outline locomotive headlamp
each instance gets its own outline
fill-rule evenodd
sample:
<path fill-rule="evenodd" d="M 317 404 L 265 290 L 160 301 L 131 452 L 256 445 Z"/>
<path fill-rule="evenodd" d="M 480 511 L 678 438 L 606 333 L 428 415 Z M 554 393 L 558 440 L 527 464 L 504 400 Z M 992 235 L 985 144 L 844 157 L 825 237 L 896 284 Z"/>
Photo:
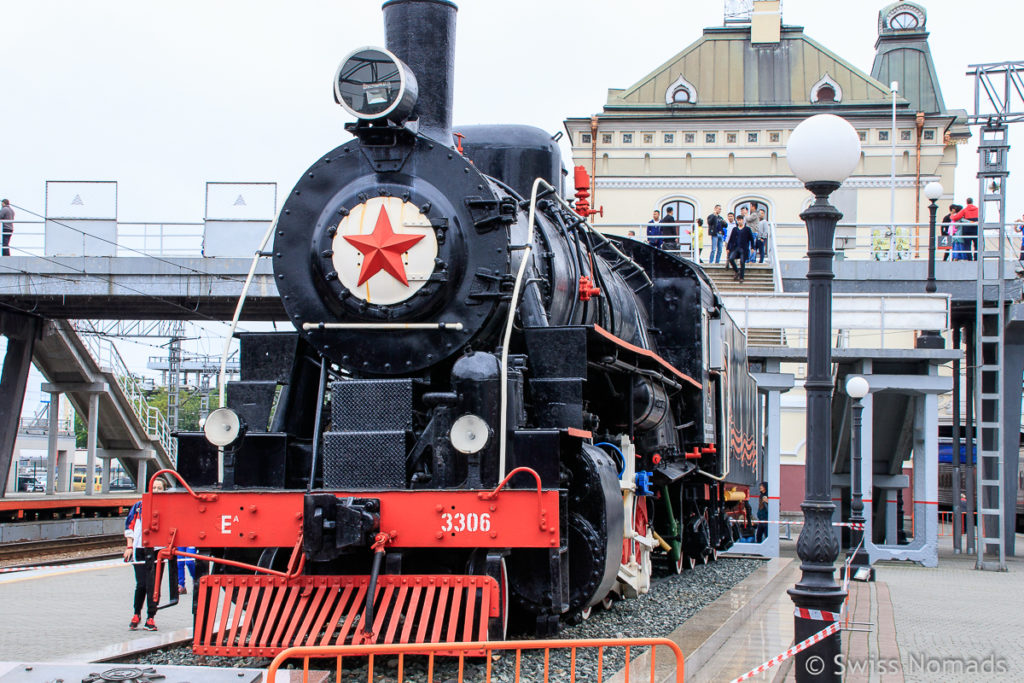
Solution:
<path fill-rule="evenodd" d="M 364 47 L 353 52 L 341 62 L 335 77 L 335 99 L 347 111 L 358 118 L 366 120 L 387 119 L 397 122 L 407 119 L 412 112 L 417 100 L 418 90 L 416 79 L 411 69 L 389 51 L 381 48 Z"/>
<path fill-rule="evenodd" d="M 225 447 L 237 439 L 241 431 L 241 421 L 237 413 L 229 408 L 218 408 L 209 414 L 203 426 L 204 433 L 208 441 L 213 445 L 219 447 Z"/>
<path fill-rule="evenodd" d="M 452 426 L 450 433 L 450 439 L 454 448 L 462 453 L 468 454 L 477 453 L 486 446 L 489 436 L 489 430 L 486 422 L 476 415 L 468 414 L 457 419 Z"/>

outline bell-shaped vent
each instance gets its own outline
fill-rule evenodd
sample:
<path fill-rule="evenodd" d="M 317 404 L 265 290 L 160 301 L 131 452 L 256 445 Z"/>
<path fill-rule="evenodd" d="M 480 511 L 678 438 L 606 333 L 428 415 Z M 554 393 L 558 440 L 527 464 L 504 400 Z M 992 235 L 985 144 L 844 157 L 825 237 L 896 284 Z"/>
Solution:
<path fill-rule="evenodd" d="M 665 100 L 667 105 L 676 105 L 695 104 L 697 100 L 697 94 L 694 86 L 680 75 L 666 90 Z"/>
<path fill-rule="evenodd" d="M 811 87 L 810 94 L 810 103 L 830 104 L 842 102 L 842 90 L 836 81 L 826 72 L 822 78 Z"/>

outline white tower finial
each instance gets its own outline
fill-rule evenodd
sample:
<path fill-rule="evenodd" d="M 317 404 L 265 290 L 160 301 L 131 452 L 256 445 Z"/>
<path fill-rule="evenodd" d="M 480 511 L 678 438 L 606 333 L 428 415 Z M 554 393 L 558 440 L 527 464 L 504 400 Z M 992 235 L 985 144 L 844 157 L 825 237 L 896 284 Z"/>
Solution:
<path fill-rule="evenodd" d="M 753 0 L 724 0 L 724 24 L 749 23 L 751 22 L 753 11 Z"/>

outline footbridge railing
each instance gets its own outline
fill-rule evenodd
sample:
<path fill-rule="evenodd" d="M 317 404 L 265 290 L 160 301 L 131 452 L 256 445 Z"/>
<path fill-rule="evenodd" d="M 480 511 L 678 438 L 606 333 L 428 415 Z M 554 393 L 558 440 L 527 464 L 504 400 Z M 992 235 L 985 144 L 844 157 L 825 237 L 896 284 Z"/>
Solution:
<path fill-rule="evenodd" d="M 164 453 L 172 465 L 176 465 L 176 440 L 171 435 L 169 424 L 164 414 L 156 407 L 149 403 L 144 392 L 143 384 L 132 373 L 113 343 L 106 339 L 90 332 L 97 332 L 87 321 L 80 321 L 68 327 L 77 334 L 101 370 L 113 376 L 125 399 L 142 425 L 147 435 L 160 444 Z"/>

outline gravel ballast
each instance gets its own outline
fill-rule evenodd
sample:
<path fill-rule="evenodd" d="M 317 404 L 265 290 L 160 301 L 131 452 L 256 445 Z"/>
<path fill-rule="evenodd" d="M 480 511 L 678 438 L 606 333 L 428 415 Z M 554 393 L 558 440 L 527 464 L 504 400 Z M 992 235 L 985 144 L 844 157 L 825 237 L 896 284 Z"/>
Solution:
<path fill-rule="evenodd" d="M 763 560 L 723 558 L 679 575 L 656 572 L 650 592 L 637 599 L 617 601 L 609 611 L 596 608 L 589 619 L 562 631 L 557 637 L 563 639 L 649 638 L 666 636 L 701 609 L 722 595 L 763 564 Z M 124 662 L 151 665 L 183 665 L 249 668 L 265 668 L 271 660 L 264 658 L 232 658 L 194 655 L 188 646 L 154 651 Z M 525 651 L 521 659 L 519 681 L 545 681 L 543 651 Z M 500 683 L 510 683 L 515 680 L 516 656 L 511 653 L 497 653 L 491 657 L 491 680 Z M 576 680 L 597 680 L 597 649 L 581 649 L 576 653 Z M 547 681 L 569 680 L 570 658 L 568 650 L 551 650 Z M 415 683 L 427 681 L 427 657 L 409 656 L 404 658 L 403 680 Z M 450 683 L 458 680 L 458 659 L 445 657 L 435 659 L 433 679 L 436 683 Z M 397 657 L 378 657 L 375 661 L 373 681 L 383 683 L 394 683 L 397 679 Z M 605 679 L 622 669 L 625 663 L 624 648 L 604 648 L 603 669 Z M 484 681 L 486 677 L 486 660 L 482 658 L 465 658 L 462 681 Z M 344 667 L 342 683 L 368 681 L 366 661 L 354 659 Z M 333 671 L 328 681 L 334 682 L 334 661 L 311 662 L 311 668 Z M 658 650 L 658 658 L 671 657 L 670 652 Z M 641 650 L 635 648 L 630 654 L 632 659 L 641 654 Z"/>

